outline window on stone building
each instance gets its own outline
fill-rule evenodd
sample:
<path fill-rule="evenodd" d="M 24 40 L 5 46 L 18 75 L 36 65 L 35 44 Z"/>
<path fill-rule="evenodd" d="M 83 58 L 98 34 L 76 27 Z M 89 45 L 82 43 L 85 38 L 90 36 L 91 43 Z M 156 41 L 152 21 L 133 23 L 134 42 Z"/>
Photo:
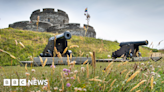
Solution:
<path fill-rule="evenodd" d="M 63 20 L 63 24 L 65 24 L 65 20 Z"/>
<path fill-rule="evenodd" d="M 48 18 L 48 22 L 50 22 L 50 18 Z"/>

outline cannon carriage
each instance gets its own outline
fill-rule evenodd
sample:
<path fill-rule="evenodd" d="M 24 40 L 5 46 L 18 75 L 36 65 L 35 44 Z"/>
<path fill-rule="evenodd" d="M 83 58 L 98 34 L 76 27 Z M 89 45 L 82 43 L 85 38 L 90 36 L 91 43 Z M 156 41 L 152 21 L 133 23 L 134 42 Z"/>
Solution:
<path fill-rule="evenodd" d="M 54 36 L 49 38 L 48 43 L 45 48 L 43 52 L 41 53 L 40 54 L 41 57 L 50 57 L 54 56 L 53 54 L 55 53 L 53 53 L 54 51 L 54 46 L 55 46 L 58 52 L 63 53 L 64 50 L 67 46 L 67 40 L 70 39 L 71 39 L 71 33 L 67 31 L 63 33 L 56 36 L 57 37 Z M 71 52 L 70 50 L 67 50 L 65 54 L 62 56 L 66 57 L 67 53 L 69 56 Z M 57 55 L 55 55 L 56 56 L 57 58 Z"/>
<path fill-rule="evenodd" d="M 118 57 L 124 56 L 125 57 L 131 57 L 129 58 L 141 56 L 141 53 L 139 51 L 139 46 L 144 45 L 148 45 L 148 40 L 144 40 L 146 41 L 142 41 L 130 42 L 121 42 L 119 46 L 120 46 L 120 49 L 116 50 L 118 51 L 112 52 L 112 58 L 114 58 L 114 59 Z"/>

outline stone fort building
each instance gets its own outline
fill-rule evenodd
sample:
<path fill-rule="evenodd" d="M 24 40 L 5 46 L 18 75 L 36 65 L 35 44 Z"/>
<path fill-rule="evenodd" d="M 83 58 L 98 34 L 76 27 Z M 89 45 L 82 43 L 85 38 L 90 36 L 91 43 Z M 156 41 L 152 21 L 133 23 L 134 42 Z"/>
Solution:
<path fill-rule="evenodd" d="M 40 9 L 33 11 L 30 17 L 30 21 L 22 21 L 16 22 L 12 24 L 9 24 L 9 27 L 16 28 L 20 28 L 24 30 L 28 30 L 44 32 L 50 32 L 57 33 L 55 32 L 62 33 L 66 31 L 69 31 L 72 35 L 85 36 L 85 31 L 83 27 L 82 26 L 81 28 L 79 23 L 69 23 L 69 18 L 67 13 L 63 11 L 58 9 L 56 13 L 53 8 L 44 8 L 42 12 L 41 13 Z M 88 28 L 88 30 L 86 34 L 87 37 L 92 37 L 96 38 L 96 33 L 93 27 L 89 25 Z M 39 16 L 38 29 L 37 28 L 37 24 L 36 26 L 37 21 L 37 17 Z M 86 26 L 88 25 L 84 24 L 85 27 L 88 27 Z"/>

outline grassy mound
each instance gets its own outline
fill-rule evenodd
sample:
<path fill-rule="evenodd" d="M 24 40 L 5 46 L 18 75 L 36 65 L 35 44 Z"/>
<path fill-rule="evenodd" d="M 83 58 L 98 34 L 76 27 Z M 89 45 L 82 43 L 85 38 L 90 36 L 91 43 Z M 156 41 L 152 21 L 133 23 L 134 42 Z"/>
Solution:
<path fill-rule="evenodd" d="M 30 56 L 36 57 L 37 56 L 41 53 L 47 44 L 48 43 L 48 39 L 54 35 L 56 35 L 52 33 L 42 32 L 36 32 L 27 30 L 15 29 L 11 28 L 8 28 L 4 29 L 0 29 L 0 49 L 1 49 L 8 52 L 9 54 L 5 54 L 7 53 L 0 52 L 0 65 L 11 65 L 11 61 L 13 66 L 19 64 L 18 61 L 23 61 L 30 60 Z M 72 37 L 69 41 L 68 39 L 68 49 L 72 50 L 74 56 L 80 56 L 84 57 L 90 52 L 95 51 L 96 53 L 96 58 L 107 58 L 107 55 L 111 55 L 113 51 L 119 49 L 119 43 L 110 41 L 108 40 L 97 39 L 93 38 L 77 36 L 72 36 Z M 148 54 L 147 54 L 150 50 L 146 48 L 142 47 L 140 47 L 140 51 L 142 54 L 142 56 L 148 56 Z M 69 48 L 72 45 L 77 45 L 80 47 L 78 48 Z M 19 42 L 23 43 L 25 47 L 24 49 L 20 44 L 19 44 Z M 12 55 L 16 57 L 16 60 L 11 58 L 10 54 Z M 18 44 L 16 44 L 16 40 L 18 43 Z"/>

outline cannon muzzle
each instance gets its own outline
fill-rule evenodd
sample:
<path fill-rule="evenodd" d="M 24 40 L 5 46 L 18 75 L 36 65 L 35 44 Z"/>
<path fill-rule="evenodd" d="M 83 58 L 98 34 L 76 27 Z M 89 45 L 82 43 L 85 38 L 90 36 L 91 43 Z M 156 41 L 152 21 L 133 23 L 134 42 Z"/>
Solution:
<path fill-rule="evenodd" d="M 49 57 L 53 56 L 54 52 L 53 54 L 54 49 L 54 45 L 55 46 L 58 52 L 63 53 L 63 52 L 67 46 L 67 40 L 71 38 L 71 33 L 67 31 L 65 32 L 60 34 L 49 38 L 48 44 L 46 46 L 44 50 L 40 55 L 42 57 Z M 69 54 L 68 50 L 67 50 L 64 55 L 65 57 L 66 55 L 67 53 L 69 56 Z M 55 45 L 54 43 L 55 37 L 56 38 Z"/>
<path fill-rule="evenodd" d="M 60 34 L 56 36 L 56 40 L 57 39 L 61 38 L 70 39 L 71 37 L 71 33 L 67 31 L 65 32 Z M 54 36 L 50 38 L 49 41 L 52 40 L 54 40 L 55 38 Z"/>
<path fill-rule="evenodd" d="M 121 47 L 125 45 L 132 45 L 130 44 L 139 45 L 137 46 L 142 45 L 147 45 L 148 44 L 148 40 L 144 40 L 146 41 L 142 41 L 130 42 L 121 42 L 119 46 Z"/>

